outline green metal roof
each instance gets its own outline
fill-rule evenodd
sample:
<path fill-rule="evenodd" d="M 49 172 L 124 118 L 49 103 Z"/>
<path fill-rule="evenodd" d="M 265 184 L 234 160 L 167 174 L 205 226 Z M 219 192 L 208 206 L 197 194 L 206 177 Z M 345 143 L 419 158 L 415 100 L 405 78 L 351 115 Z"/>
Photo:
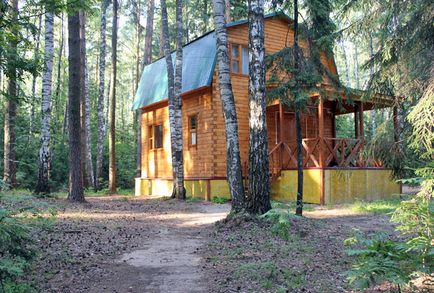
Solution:
<path fill-rule="evenodd" d="M 183 47 L 182 92 L 183 93 L 206 86 L 210 86 L 211 84 L 216 62 L 216 40 L 214 30 L 189 43 Z M 132 109 L 135 110 L 148 105 L 167 99 L 168 95 L 168 85 L 167 68 L 165 58 L 163 57 L 145 67 L 142 73 L 141 79 L 139 83 Z M 266 14 L 265 18 L 279 17 L 291 22 L 291 20 L 288 16 L 281 12 Z M 225 26 L 230 27 L 248 23 L 247 19 L 230 23 Z M 175 51 L 172 54 L 172 60 L 175 68 Z"/>
<path fill-rule="evenodd" d="M 183 47 L 182 92 L 183 93 L 202 87 L 211 85 L 213 75 L 215 66 L 216 56 L 216 42 L 214 32 L 210 32 L 186 45 Z M 164 57 L 146 66 L 143 71 L 133 104 L 133 110 L 164 100 L 168 97 L 168 82 L 166 61 Z M 175 51 L 172 55 L 173 64 L 175 68 Z"/>

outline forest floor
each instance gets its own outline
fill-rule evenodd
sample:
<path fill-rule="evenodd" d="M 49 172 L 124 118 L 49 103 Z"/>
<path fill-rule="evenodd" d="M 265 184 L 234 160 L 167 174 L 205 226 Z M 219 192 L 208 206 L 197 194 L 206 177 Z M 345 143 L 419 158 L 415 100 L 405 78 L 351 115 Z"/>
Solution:
<path fill-rule="evenodd" d="M 342 273 L 350 268 L 350 260 L 345 251 L 343 240 L 352 235 L 353 228 L 367 232 L 386 231 L 392 232 L 393 228 L 384 213 L 393 209 L 394 203 L 379 203 L 367 214 L 365 205 L 321 208 L 316 206 L 306 206 L 305 218 L 291 220 L 288 239 L 284 240 L 272 232 L 271 223 L 264 220 L 222 222 L 231 208 L 229 204 L 217 204 L 194 200 L 181 201 L 164 198 L 154 199 L 127 196 L 89 197 L 86 204 L 72 204 L 63 199 L 38 199 L 26 197 L 5 201 L 9 207 L 22 207 L 36 203 L 48 210 L 57 210 L 56 221 L 50 229 L 39 232 L 34 235 L 41 252 L 26 279 L 42 292 L 277 292 L 347 292 L 347 284 Z"/>

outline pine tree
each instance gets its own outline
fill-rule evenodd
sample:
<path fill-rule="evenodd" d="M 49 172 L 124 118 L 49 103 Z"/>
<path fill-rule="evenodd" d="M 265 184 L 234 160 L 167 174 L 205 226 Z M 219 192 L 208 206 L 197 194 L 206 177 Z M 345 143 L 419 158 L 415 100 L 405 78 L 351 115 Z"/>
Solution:
<path fill-rule="evenodd" d="M 69 190 L 68 199 L 71 201 L 82 202 L 84 201 L 83 176 L 82 163 L 80 113 L 80 102 L 82 93 L 81 88 L 82 87 L 80 75 L 84 73 L 80 60 L 80 20 L 79 11 L 69 13 L 68 18 L 68 23 L 69 71 L 68 94 L 68 116 L 69 138 Z M 70 4 L 74 8 L 73 0 L 70 0 Z"/>

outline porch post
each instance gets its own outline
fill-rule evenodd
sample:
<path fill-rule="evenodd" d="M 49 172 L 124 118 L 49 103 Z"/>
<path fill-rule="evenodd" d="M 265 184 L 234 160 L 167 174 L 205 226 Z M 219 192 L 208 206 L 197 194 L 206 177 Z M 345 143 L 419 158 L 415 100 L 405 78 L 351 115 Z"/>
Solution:
<path fill-rule="evenodd" d="M 360 162 L 360 166 L 363 167 L 364 165 L 363 155 L 364 141 L 364 118 L 363 113 L 364 109 L 363 106 L 363 102 L 360 102 L 359 113 L 359 135 L 358 139 L 360 139 L 360 144 L 361 142 L 360 149 L 360 156 L 359 154 Z"/>
<path fill-rule="evenodd" d="M 320 204 L 324 206 L 324 197 L 325 199 L 324 190 L 324 170 L 325 164 L 324 143 L 324 102 L 321 96 L 319 96 L 318 115 L 318 121 L 319 131 L 318 135 L 319 143 L 319 154 L 320 176 Z"/>
<path fill-rule="evenodd" d="M 354 121 L 355 125 L 354 123 L 355 138 L 357 139 L 359 136 L 359 129 L 358 112 L 359 108 L 358 106 L 358 102 L 355 102 L 354 109 Z"/>
<path fill-rule="evenodd" d="M 283 147 L 284 149 L 283 142 L 283 115 L 284 115 L 282 103 L 279 100 L 279 123 L 280 127 L 279 132 L 279 139 L 281 144 L 280 149 L 280 168 L 282 171 L 283 165 Z"/>
<path fill-rule="evenodd" d="M 394 135 L 394 142 L 397 143 L 399 142 L 399 125 L 398 114 L 398 110 L 397 105 L 394 105 L 393 108 L 393 117 Z"/>

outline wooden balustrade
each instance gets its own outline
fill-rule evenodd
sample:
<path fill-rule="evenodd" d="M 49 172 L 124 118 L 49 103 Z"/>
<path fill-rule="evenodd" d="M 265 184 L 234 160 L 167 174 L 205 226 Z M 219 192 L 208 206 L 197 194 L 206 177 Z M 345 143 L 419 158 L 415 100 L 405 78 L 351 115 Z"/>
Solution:
<path fill-rule="evenodd" d="M 374 158 L 364 159 L 361 154 L 364 141 L 361 139 L 339 138 L 322 138 L 323 149 L 324 167 L 351 168 L 369 167 L 378 168 L 382 168 L 382 163 Z M 292 169 L 297 168 L 297 145 L 295 141 L 289 142 L 281 142 L 275 145 L 269 154 L 270 166 L 270 172 L 273 170 Z M 303 152 L 303 168 L 316 167 L 321 167 L 320 156 L 320 150 L 321 138 L 306 138 L 302 140 Z"/>

